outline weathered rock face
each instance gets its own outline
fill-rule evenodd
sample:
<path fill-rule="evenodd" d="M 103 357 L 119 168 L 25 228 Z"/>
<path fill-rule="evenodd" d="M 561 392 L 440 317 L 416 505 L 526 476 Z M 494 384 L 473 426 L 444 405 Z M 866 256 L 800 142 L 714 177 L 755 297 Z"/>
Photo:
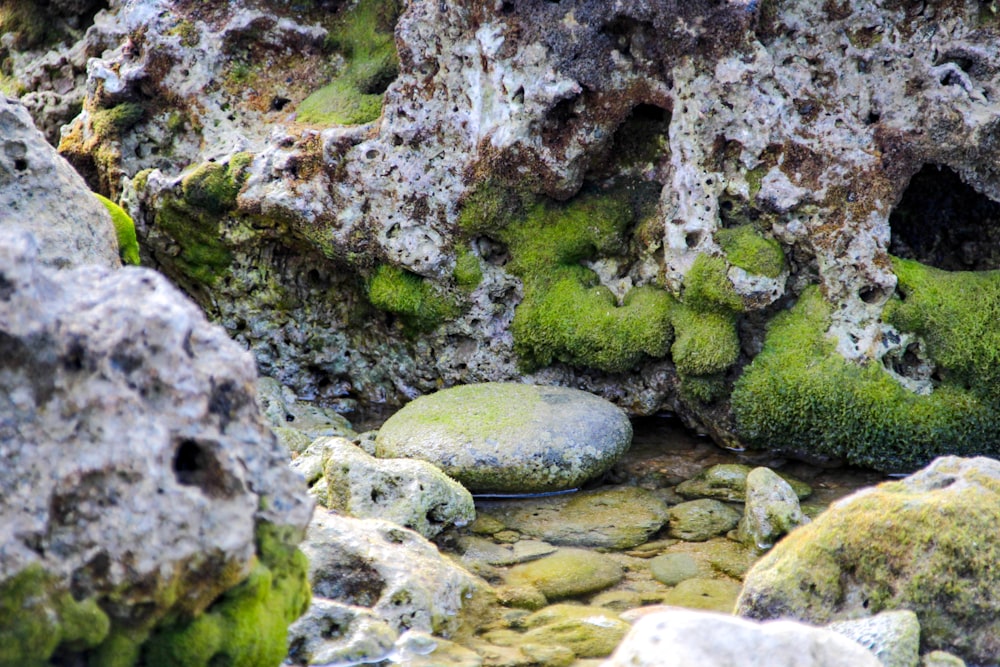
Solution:
<path fill-rule="evenodd" d="M 112 655 L 123 664 L 184 664 L 185 646 L 196 641 L 206 657 L 241 664 L 278 664 L 285 651 L 285 628 L 309 603 L 305 564 L 295 545 L 303 536 L 312 509 L 302 481 L 287 468 L 287 457 L 261 419 L 254 400 L 255 373 L 252 359 L 158 273 L 144 269 L 113 270 L 96 266 L 54 271 L 40 264 L 31 235 L 0 228 L 0 461 L 0 663 L 43 664 L 57 649 L 66 656 L 87 653 L 99 661 Z"/>
<path fill-rule="evenodd" d="M 762 619 L 785 617 L 821 624 L 836 620 L 866 617 L 885 610 L 910 609 L 919 617 L 921 649 L 945 649 L 975 664 L 994 662 L 1000 653 L 1000 630 L 992 610 L 996 584 L 993 563 L 999 549 L 991 527 L 997 521 L 1000 463 L 992 459 L 945 457 L 904 480 L 882 484 L 839 501 L 810 524 L 789 534 L 747 574 L 737 611 L 742 615 Z"/>
<path fill-rule="evenodd" d="M 40 260 L 48 265 L 61 267 L 97 264 L 109 267 L 120 267 L 115 230 L 106 209 L 89 190 L 81 178 L 56 152 L 34 126 L 24 106 L 0 94 L 0 229 L 18 228 L 30 230 L 37 240 Z"/>
<path fill-rule="evenodd" d="M 995 163 L 999 22 L 987 3 L 936 0 L 916 8 L 904 3 L 617 2 L 612 9 L 598 0 L 442 4 L 428 0 L 333 3 L 187 2 L 160 0 L 115 6 L 82 41 L 123 32 L 120 46 L 89 62 L 84 110 L 63 136 L 62 149 L 97 188 L 122 199 L 135 218 L 148 255 L 253 352 L 263 370 L 302 394 L 345 408 L 403 401 L 445 383 L 522 378 L 587 388 L 639 414 L 672 408 L 721 441 L 838 457 L 886 469 L 910 470 L 944 451 L 997 451 L 995 363 L 998 279 L 988 275 L 945 275 L 891 258 L 888 252 L 946 268 L 992 269 L 1000 180 Z M 765 325 L 798 298 L 798 305 L 765 337 Z M 399 60 L 386 50 L 393 24 Z M 953 294 L 981 293 L 972 307 Z M 914 174 L 921 197 L 904 195 Z"/>

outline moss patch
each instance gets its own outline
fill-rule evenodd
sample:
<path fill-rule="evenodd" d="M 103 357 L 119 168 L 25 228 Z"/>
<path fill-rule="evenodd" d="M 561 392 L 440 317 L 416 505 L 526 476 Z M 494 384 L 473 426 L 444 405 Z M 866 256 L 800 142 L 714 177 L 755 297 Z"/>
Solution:
<path fill-rule="evenodd" d="M 776 240 L 766 238 L 757 232 L 752 225 L 741 225 L 736 227 L 721 229 L 716 232 L 715 238 L 726 254 L 727 260 L 735 266 L 739 267 L 751 274 L 777 278 L 785 269 L 785 257 L 780 245 Z"/>
<path fill-rule="evenodd" d="M 297 120 L 303 123 L 327 125 L 332 124 L 351 125 L 369 122 L 378 118 L 381 112 L 382 94 L 398 73 L 398 60 L 394 40 L 393 29 L 400 10 L 398 0 L 360 0 L 357 5 L 343 16 L 338 27 L 330 32 L 327 46 L 343 54 L 347 64 L 334 80 L 308 97 L 299 105 Z"/>
<path fill-rule="evenodd" d="M 445 321 L 458 315 L 459 309 L 454 299 L 445 294 L 427 279 L 396 266 L 384 264 L 379 266 L 367 284 L 368 299 L 376 308 L 399 315 L 404 324 L 414 332 L 428 332 L 438 327 Z"/>
<path fill-rule="evenodd" d="M 102 195 L 95 193 L 95 195 L 107 209 L 112 219 L 116 232 L 121 260 L 126 264 L 136 265 L 140 264 L 139 248 L 133 220 L 119 205 Z"/>
<path fill-rule="evenodd" d="M 750 445 L 775 450 L 805 452 L 842 457 L 851 463 L 888 471 L 909 471 L 942 454 L 997 454 L 1000 450 L 1000 413 L 995 396 L 997 369 L 988 362 L 997 354 L 995 343 L 1000 320 L 1000 273 L 974 274 L 949 274 L 904 262 L 896 262 L 905 301 L 888 306 L 886 318 L 904 330 L 922 330 L 945 379 L 929 396 L 919 396 L 903 388 L 878 364 L 858 365 L 844 360 L 825 337 L 830 321 L 830 308 L 816 288 L 807 289 L 793 309 L 777 316 L 769 326 L 764 348 L 738 379 L 732 395 L 732 408 L 741 435 Z"/>
<path fill-rule="evenodd" d="M 10 34 L 12 38 L 11 46 L 16 50 L 20 51 L 27 50 L 58 41 L 62 36 L 46 10 L 30 1 L 22 0 L 6 0 L 0 7 L 0 34 Z"/>
<path fill-rule="evenodd" d="M 0 665 L 45 665 L 57 649 L 80 651 L 96 646 L 104 640 L 110 629 L 109 618 L 93 599 L 78 601 L 39 565 L 33 565 L 0 584 Z"/>

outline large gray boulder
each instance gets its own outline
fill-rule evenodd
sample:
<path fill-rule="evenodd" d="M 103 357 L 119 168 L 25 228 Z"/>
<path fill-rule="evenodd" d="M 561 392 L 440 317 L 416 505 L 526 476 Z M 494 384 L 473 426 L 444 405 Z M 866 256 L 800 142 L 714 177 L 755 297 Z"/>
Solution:
<path fill-rule="evenodd" d="M 530 493 L 570 489 L 606 471 L 627 449 L 631 443 L 632 427 L 624 412 L 604 399 L 578 390 L 511 383 L 485 383 L 453 387 L 412 401 L 385 422 L 376 439 L 376 455 L 388 458 L 408 457 L 422 459 L 435 464 L 474 493 Z"/>
<path fill-rule="evenodd" d="M 688 667 L 695 664 L 701 667 L 880 667 L 881 663 L 873 654 L 857 643 L 835 632 L 790 621 L 776 621 L 762 624 L 721 614 L 678 609 L 671 609 L 647 615 L 639 620 L 604 667 Z"/>
<path fill-rule="evenodd" d="M 790 533 L 748 572 L 737 613 L 756 619 L 793 618 L 816 624 L 867 617 L 886 610 L 909 609 L 920 619 L 922 651 L 943 649 L 973 664 L 993 664 L 1000 653 L 1000 622 L 996 613 L 996 591 L 1000 585 L 1000 574 L 996 568 L 1000 547 L 996 527 L 1000 519 L 1000 462 L 992 459 L 944 457 L 907 478 L 860 491 L 834 504 L 811 523 Z"/>
<path fill-rule="evenodd" d="M 302 538 L 312 510 L 302 480 L 287 468 L 287 457 L 262 420 L 254 399 L 254 361 L 160 275 L 142 268 L 115 270 L 105 267 L 53 270 L 40 263 L 37 246 L 29 233 L 0 229 L 0 468 L 0 664 L 43 664 L 57 649 L 64 658 L 85 651 L 116 654 L 121 665 L 144 659 L 171 662 L 196 633 L 217 628 L 201 649 L 221 662 L 230 659 L 246 639 L 233 624 L 235 610 L 259 615 L 266 606 L 272 620 L 266 627 L 250 622 L 246 630 L 260 634 L 254 646 L 262 665 L 284 654 L 284 628 L 307 604 L 306 565 L 294 545 Z"/>
<path fill-rule="evenodd" d="M 108 267 L 117 267 L 121 265 L 118 255 L 118 244 L 109 213 L 93 194 L 82 179 L 45 139 L 41 132 L 36 129 L 28 112 L 21 104 L 0 94 L 0 228 L 28 228 L 37 239 L 39 262 L 58 267 L 97 264 Z"/>

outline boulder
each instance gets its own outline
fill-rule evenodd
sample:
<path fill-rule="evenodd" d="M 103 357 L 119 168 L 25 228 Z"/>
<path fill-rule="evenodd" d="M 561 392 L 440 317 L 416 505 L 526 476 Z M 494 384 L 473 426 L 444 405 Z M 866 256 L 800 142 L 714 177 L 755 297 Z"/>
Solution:
<path fill-rule="evenodd" d="M 810 521 L 802 512 L 796 492 L 787 481 L 768 468 L 760 467 L 751 471 L 746 479 L 746 493 L 744 514 L 737 527 L 736 539 L 760 550 L 770 549 L 777 540 L 795 528 Z"/>
<path fill-rule="evenodd" d="M 81 178 L 36 129 L 28 112 L 22 105 L 0 93 L 0 186 L 0 228 L 19 228 L 28 230 L 34 235 L 38 248 L 38 262 L 58 268 L 94 264 L 112 268 L 121 266 L 115 230 L 108 210 L 93 194 Z"/>
<path fill-rule="evenodd" d="M 758 623 L 726 615 L 688 610 L 672 609 L 649 614 L 638 621 L 604 667 L 688 667 L 695 664 L 701 667 L 880 667 L 881 663 L 873 654 L 855 642 L 830 630 L 813 627 L 790 621 Z"/>
<path fill-rule="evenodd" d="M 378 459 L 371 456 L 345 438 L 321 438 L 310 447 L 324 449 L 324 473 L 327 491 L 325 507 L 359 518 L 378 518 L 393 522 L 416 531 L 427 538 L 433 538 L 446 528 L 453 526 L 465 526 L 474 520 L 476 511 L 472 497 L 466 489 L 432 465 L 424 461 L 405 459 Z"/>
<path fill-rule="evenodd" d="M 205 658 L 234 665 L 277 664 L 285 650 L 285 628 L 309 603 L 304 559 L 294 546 L 302 538 L 312 509 L 302 479 L 288 469 L 287 456 L 265 424 L 254 401 L 256 374 L 253 360 L 158 273 L 137 267 L 118 270 L 100 266 L 55 270 L 42 264 L 31 235 L 0 227 L 0 461 L 0 633 L 0 663 L 41 665 L 57 651 L 65 661 L 88 650 L 94 656 L 116 655 L 119 664 L 175 662 L 186 645 L 196 642 Z"/>
<path fill-rule="evenodd" d="M 752 618 L 794 618 L 817 624 L 866 617 L 887 610 L 910 609 L 920 620 L 922 652 L 942 648 L 974 664 L 994 662 L 1000 653 L 1000 621 L 992 611 L 1000 576 L 994 564 L 1000 557 L 1000 544 L 995 527 L 1000 519 L 1000 462 L 992 459 L 944 457 L 907 478 L 866 489 L 838 501 L 814 521 L 788 535 L 749 571 L 737 612 Z"/>
<path fill-rule="evenodd" d="M 630 486 L 622 486 L 538 499 L 521 499 L 506 501 L 480 501 L 480 508 L 496 517 L 508 527 L 521 533 L 559 545 L 619 549 L 626 549 L 644 543 L 668 521 L 668 506 L 648 490 Z M 622 521 L 622 516 L 628 516 L 628 521 Z"/>
<path fill-rule="evenodd" d="M 523 493 L 546 492 L 573 488 L 606 471 L 630 447 L 632 427 L 625 413 L 611 403 L 591 394 L 573 389 L 506 383 L 484 383 L 453 387 L 412 401 L 385 422 L 376 438 L 376 452 L 379 457 L 407 457 L 423 459 L 435 464 L 474 493 Z"/>
<path fill-rule="evenodd" d="M 460 630 L 483 605 L 492 601 L 493 595 L 488 585 L 443 557 L 434 545 L 413 531 L 384 520 L 346 517 L 317 508 L 302 549 L 309 558 L 309 578 L 315 596 L 354 606 L 368 608 L 397 632 L 412 629 L 448 637 Z"/>

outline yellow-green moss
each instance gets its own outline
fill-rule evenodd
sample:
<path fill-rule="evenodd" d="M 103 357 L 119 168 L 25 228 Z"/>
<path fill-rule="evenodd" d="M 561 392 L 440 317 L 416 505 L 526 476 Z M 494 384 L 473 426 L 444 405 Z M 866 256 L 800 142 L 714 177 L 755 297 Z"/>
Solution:
<path fill-rule="evenodd" d="M 102 195 L 95 193 L 95 195 L 107 209 L 112 219 L 116 232 L 121 260 L 127 264 L 136 265 L 140 264 L 139 248 L 133 220 L 119 205 Z"/>
<path fill-rule="evenodd" d="M 252 160 L 252 155 L 248 153 L 237 153 L 225 164 L 210 162 L 202 164 L 182 180 L 182 193 L 186 204 L 195 209 L 200 209 L 213 214 L 220 214 L 235 208 L 237 195 L 246 179 L 248 166 Z"/>
<path fill-rule="evenodd" d="M 461 287 L 467 290 L 472 290 L 479 285 L 483 277 L 482 269 L 479 258 L 467 248 L 461 246 L 456 253 L 456 264 L 453 272 L 453 276 L 457 284 Z"/>
<path fill-rule="evenodd" d="M 461 230 L 467 234 L 488 234 L 503 228 L 511 221 L 524 217 L 533 203 L 533 198 L 525 192 L 515 190 L 504 186 L 494 179 L 487 179 L 475 185 L 464 197 L 458 223 Z"/>
<path fill-rule="evenodd" d="M 143 117 L 145 112 L 142 106 L 136 103 L 125 102 L 108 109 L 96 110 L 91 117 L 91 127 L 96 137 L 101 141 L 119 137 L 122 133 L 135 126 Z"/>
<path fill-rule="evenodd" d="M 50 574 L 46 573 L 41 566 L 33 565 L 0 584 L 0 667 L 46 665 L 56 650 L 81 651 L 99 645 L 108 634 L 110 627 L 109 618 L 92 598 L 78 601 Z"/>
<path fill-rule="evenodd" d="M 208 610 L 193 619 L 184 619 L 157 630 L 143 648 L 144 665 L 151 667 L 274 667 L 280 664 L 287 652 L 287 626 L 307 610 L 311 598 L 307 575 L 308 564 L 304 555 L 296 547 L 287 545 L 287 540 L 276 527 L 265 524 L 258 529 L 257 540 L 258 563 L 245 581 L 222 595 Z"/>
<path fill-rule="evenodd" d="M 756 231 L 752 225 L 741 225 L 736 227 L 721 229 L 716 232 L 715 238 L 725 253 L 728 261 L 735 266 L 739 267 L 751 274 L 777 278 L 785 269 L 785 257 L 780 245 L 776 240 L 766 238 Z"/>
<path fill-rule="evenodd" d="M 0 34 L 10 34 L 12 38 L 12 47 L 17 50 L 27 50 L 58 41 L 62 36 L 46 10 L 35 3 L 27 0 L 5 0 L 0 6 Z"/>
<path fill-rule="evenodd" d="M 993 381 L 988 387 L 983 384 L 998 372 L 988 361 L 995 355 L 996 328 L 1000 326 L 1000 274 L 951 274 L 897 262 L 904 302 L 887 307 L 887 317 L 903 329 L 922 329 L 946 380 L 929 395 L 919 396 L 903 388 L 876 362 L 860 365 L 844 360 L 825 336 L 830 320 L 831 307 L 814 287 L 805 291 L 793 309 L 780 314 L 770 323 L 763 349 L 735 383 L 731 406 L 742 438 L 754 447 L 843 457 L 850 463 L 891 471 L 912 471 L 940 454 L 1000 454 L 1000 418 Z M 964 382 L 971 380 L 972 389 L 965 389 Z"/>
<path fill-rule="evenodd" d="M 298 107 L 297 121 L 305 123 L 350 125 L 364 123 L 377 119 L 381 112 L 382 93 L 399 71 L 393 32 L 394 25 L 400 9 L 398 0 L 360 0 L 357 5 L 343 16 L 338 27 L 331 31 L 327 46 L 343 54 L 346 66 L 334 80 L 305 99 Z"/>
<path fill-rule="evenodd" d="M 399 315 L 405 325 L 415 331 L 427 332 L 436 328 L 445 321 L 458 315 L 459 309 L 454 299 L 445 294 L 424 278 L 396 266 L 384 264 L 379 266 L 367 283 L 367 292 L 370 303 L 379 309 Z"/>
<path fill-rule="evenodd" d="M 701 253 L 695 260 L 684 279 L 684 303 L 695 311 L 704 312 L 727 310 L 735 312 L 742 310 L 744 304 L 727 276 L 728 266 L 725 259 Z"/>

